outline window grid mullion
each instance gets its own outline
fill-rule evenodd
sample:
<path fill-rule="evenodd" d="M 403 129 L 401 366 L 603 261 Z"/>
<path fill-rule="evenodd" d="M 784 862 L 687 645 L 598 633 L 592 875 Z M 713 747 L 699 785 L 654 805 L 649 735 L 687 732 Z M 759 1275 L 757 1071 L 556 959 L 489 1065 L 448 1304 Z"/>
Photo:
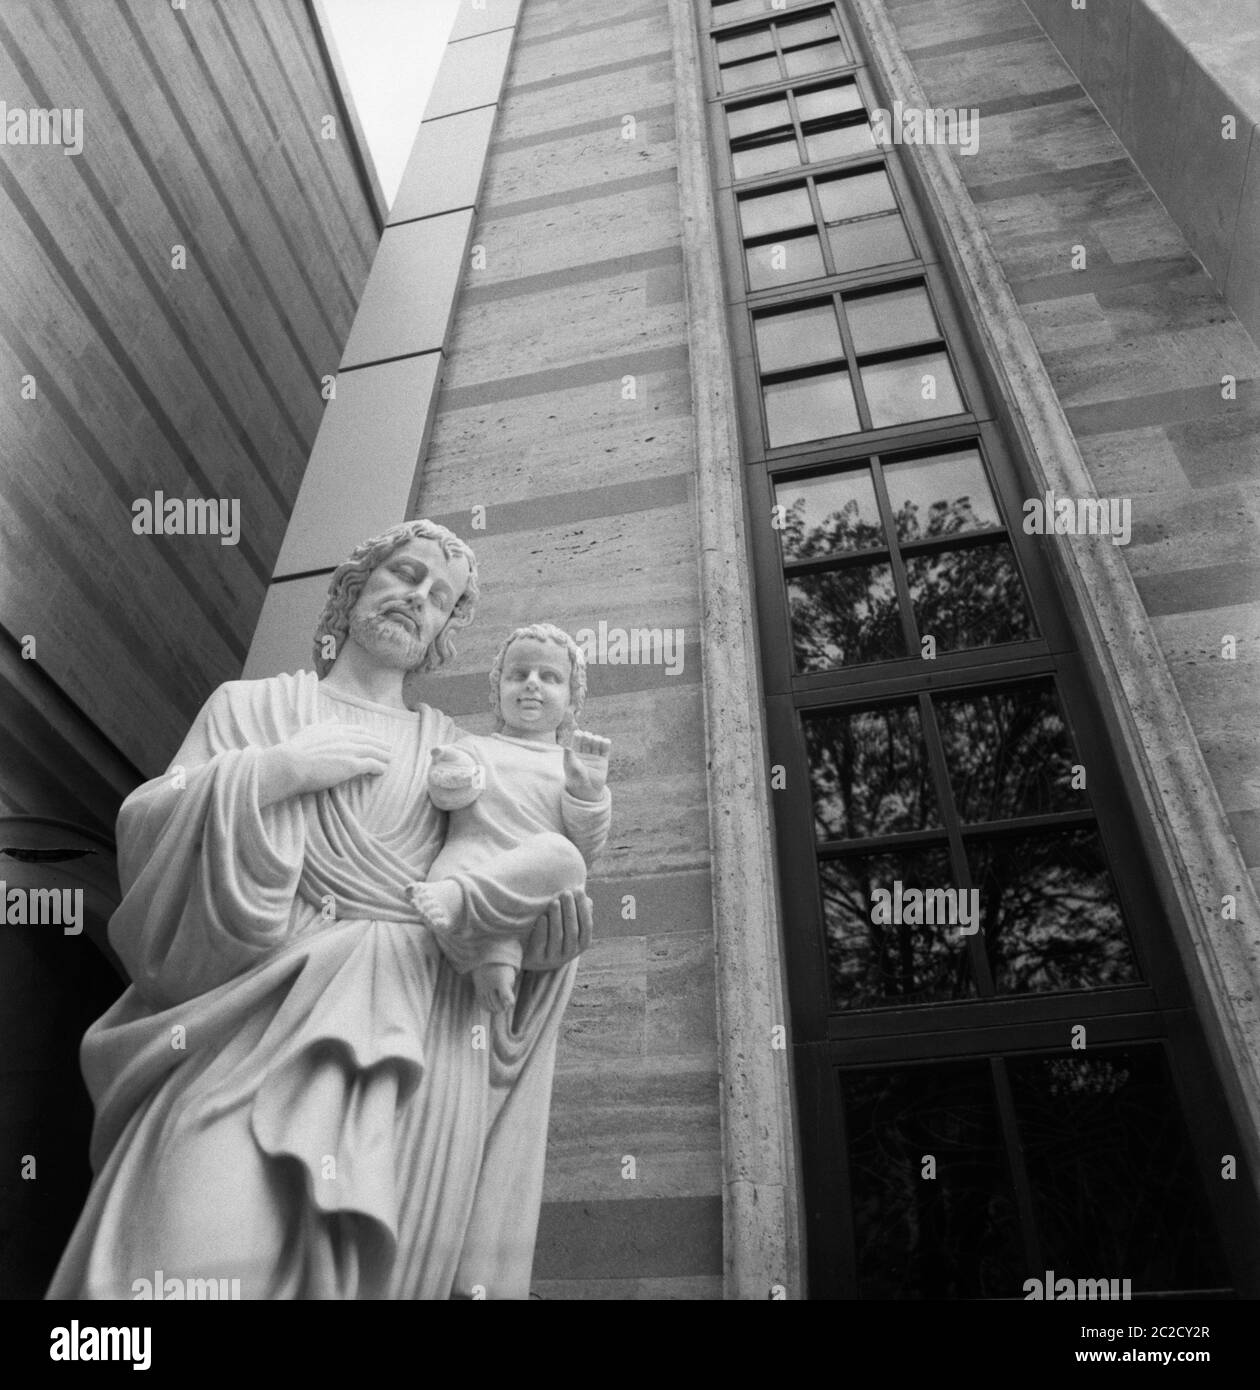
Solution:
<path fill-rule="evenodd" d="M 815 185 L 816 181 L 812 175 L 806 178 L 808 195 L 815 224 L 815 230 L 819 240 L 825 271 L 828 277 L 837 274 L 829 238 L 827 234 L 821 206 L 821 201 Z"/>
<path fill-rule="evenodd" d="M 865 392 L 859 379 L 856 352 L 852 334 L 843 305 L 843 295 L 838 291 L 834 291 L 831 296 L 839 325 L 841 337 L 845 352 L 849 381 L 860 423 L 864 430 L 872 429 L 870 412 L 866 401 Z"/>
<path fill-rule="evenodd" d="M 787 103 L 797 145 L 798 159 L 801 166 L 806 167 L 809 163 L 804 138 L 803 123 L 799 116 L 796 98 L 795 90 L 790 87 L 785 90 L 784 95 Z"/>
<path fill-rule="evenodd" d="M 830 555 L 784 563 L 784 572 L 788 579 L 846 569 L 859 568 L 889 561 L 892 554 L 888 546 L 880 546 L 851 551 L 841 551 Z"/>
<path fill-rule="evenodd" d="M 990 1056 L 992 1082 L 996 1098 L 1000 1132 L 1014 1192 L 1025 1258 L 1029 1270 L 1042 1270 L 1046 1268 L 1032 1197 L 1032 1186 L 1027 1170 L 1006 1061 L 1003 1056 Z"/>
<path fill-rule="evenodd" d="M 780 40 L 778 23 L 772 21 L 769 26 L 779 72 L 779 82 L 786 80 L 786 64 L 784 58 L 784 52 Z"/>
<path fill-rule="evenodd" d="M 977 548 L 1000 541 L 1009 541 L 1008 527 L 1003 526 L 992 526 L 922 538 L 914 541 L 898 542 L 904 553 L 914 556 L 934 554 L 943 550 Z"/>
<path fill-rule="evenodd" d="M 943 745 L 929 689 L 919 693 L 920 722 L 930 765 L 938 787 L 937 796 L 943 823 L 948 832 L 951 858 L 956 886 L 964 893 L 973 887 L 961 829 L 961 821 L 954 798 Z M 993 998 L 996 992 L 982 938 L 984 933 L 977 932 L 966 940 L 974 979 L 980 998 Z"/>
<path fill-rule="evenodd" d="M 912 656 L 919 647 L 919 637 L 910 599 L 909 585 L 904 563 L 899 551 L 891 505 L 883 475 L 882 464 L 878 455 L 873 455 L 870 460 L 869 468 L 888 547 L 902 630 L 907 644 L 907 654 Z"/>

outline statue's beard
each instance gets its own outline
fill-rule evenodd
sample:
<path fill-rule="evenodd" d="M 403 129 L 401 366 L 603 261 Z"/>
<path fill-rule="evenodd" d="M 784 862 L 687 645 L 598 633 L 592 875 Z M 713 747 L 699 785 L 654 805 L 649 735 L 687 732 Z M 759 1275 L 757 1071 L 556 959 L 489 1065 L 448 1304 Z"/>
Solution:
<path fill-rule="evenodd" d="M 391 668 L 409 671 L 418 667 L 424 659 L 427 646 L 410 627 L 380 612 L 363 614 L 351 613 L 349 625 L 350 634 L 361 647 L 383 664 Z"/>

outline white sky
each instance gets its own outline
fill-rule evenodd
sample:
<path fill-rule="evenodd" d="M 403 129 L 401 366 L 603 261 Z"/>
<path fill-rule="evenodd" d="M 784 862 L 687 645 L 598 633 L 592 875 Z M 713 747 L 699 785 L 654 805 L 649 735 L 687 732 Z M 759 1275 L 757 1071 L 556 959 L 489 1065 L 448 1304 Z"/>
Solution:
<path fill-rule="evenodd" d="M 370 152 L 388 205 L 394 200 L 460 0 L 324 0 L 330 26 Z"/>

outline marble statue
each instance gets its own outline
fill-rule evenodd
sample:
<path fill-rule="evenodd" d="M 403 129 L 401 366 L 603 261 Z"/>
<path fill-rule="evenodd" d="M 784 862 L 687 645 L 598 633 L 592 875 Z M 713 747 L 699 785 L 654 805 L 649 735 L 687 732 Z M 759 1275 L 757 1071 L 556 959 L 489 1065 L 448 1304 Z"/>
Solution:
<path fill-rule="evenodd" d="M 492 704 L 499 729 L 490 737 L 466 735 L 453 747 L 434 749 L 428 789 L 435 804 L 451 813 L 444 845 L 423 880 L 409 890 L 421 921 L 433 930 L 442 949 L 458 970 L 471 970 L 478 1002 L 494 1014 L 513 1008 L 524 940 L 539 915 L 560 892 L 584 889 L 586 870 L 607 842 L 611 801 L 606 785 L 610 740 L 574 728 L 586 695 L 585 655 L 573 638 L 552 624 L 537 624 L 514 630 L 499 649 L 490 674 Z M 560 734 L 571 736 L 568 748 L 558 744 Z"/>
<path fill-rule="evenodd" d="M 363 544 L 334 574 L 316 637 L 316 670 L 223 685 L 208 699 L 167 772 L 138 787 L 121 807 L 117 833 L 122 899 L 108 933 L 133 983 L 84 1038 L 80 1059 L 96 1109 L 91 1155 L 95 1181 L 49 1289 L 49 1298 L 132 1298 L 193 1280 L 238 1280 L 246 1298 L 527 1298 L 539 1209 L 556 1040 L 579 954 L 590 943 L 590 903 L 579 890 L 555 895 L 523 946 L 513 1008 L 492 1013 L 477 1001 L 475 980 L 452 965 L 408 896 L 441 851 L 446 818 L 428 791 L 433 749 L 459 746 L 462 732 L 440 711 L 403 702 L 405 676 L 434 670 L 454 655 L 453 636 L 473 619 L 478 590 L 474 553 L 443 526 L 416 520 Z M 457 881 L 492 905 L 502 894 L 501 883 L 461 860 Z"/>

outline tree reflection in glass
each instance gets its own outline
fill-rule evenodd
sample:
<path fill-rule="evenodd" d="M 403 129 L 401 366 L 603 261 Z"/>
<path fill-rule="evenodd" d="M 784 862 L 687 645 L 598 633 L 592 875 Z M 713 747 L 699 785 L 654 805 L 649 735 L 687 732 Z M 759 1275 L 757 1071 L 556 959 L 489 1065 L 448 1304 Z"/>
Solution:
<path fill-rule="evenodd" d="M 803 722 L 810 767 L 816 829 L 819 839 L 851 839 L 936 827 L 940 822 L 918 712 L 914 706 L 893 704 L 877 708 L 807 717 Z"/>
<path fill-rule="evenodd" d="M 1046 1264 L 1071 1276 L 1130 1277 L 1134 1292 L 1222 1287 L 1231 1281 L 1191 1158 L 1185 1127 L 1162 1052 L 1157 1046 L 1091 1047 L 1087 1052 L 1012 1059 L 1007 1063 L 1036 1222 Z"/>
<path fill-rule="evenodd" d="M 978 450 L 967 448 L 926 457 L 885 463 L 883 471 L 894 516 L 897 540 L 909 542 L 1000 526 L 1000 519 Z"/>
<path fill-rule="evenodd" d="M 868 566 L 854 566 L 796 578 L 788 586 L 795 658 L 798 671 L 806 673 L 906 656 L 906 646 L 899 619 L 897 599 L 890 565 L 885 563 Z"/>
<path fill-rule="evenodd" d="M 822 558 L 835 554 L 884 547 L 885 541 L 869 469 L 804 478 L 776 484 L 776 501 L 783 510 L 779 533 L 784 557 L 788 562 Z"/>
<path fill-rule="evenodd" d="M 1012 1298 L 1027 1275 L 1007 1162 L 1000 1134 L 989 1064 L 983 1060 L 838 1074 L 849 1140 L 849 1171 L 859 1292 L 862 1299 L 927 1299 Z M 922 1172 L 925 1154 L 935 1159 L 934 1179 L 926 1181 Z"/>
<path fill-rule="evenodd" d="M 843 1010 L 924 1003 L 968 997 L 975 993 L 964 939 L 957 925 L 872 922 L 872 894 L 876 888 L 892 892 L 895 881 L 905 889 L 949 888 L 952 877 L 948 852 L 944 847 L 890 854 L 850 856 L 822 861 L 819 866 L 832 1009 Z"/>
<path fill-rule="evenodd" d="M 796 668 L 804 673 L 906 655 L 891 567 L 886 561 L 810 573 L 793 573 L 787 581 Z M 882 547 L 884 538 L 869 470 L 797 480 L 777 486 L 777 500 L 784 510 L 780 537 L 785 560 L 802 561 Z"/>
<path fill-rule="evenodd" d="M 980 891 L 981 929 L 997 992 L 1006 994 L 1096 988 L 1132 983 L 1139 978 L 1128 935 L 1096 831 L 1091 828 L 967 840 L 967 851 L 974 882 Z"/>
<path fill-rule="evenodd" d="M 906 557 L 907 574 L 919 634 L 934 636 L 938 651 L 950 651 L 1029 639 L 1036 636 L 1022 583 L 1009 545 L 1005 541 Z"/>
<path fill-rule="evenodd" d="M 1086 808 L 1085 792 L 1072 789 L 1073 750 L 1050 685 L 1008 688 L 958 697 L 933 697 L 956 805 L 965 822 L 986 822 Z"/>

